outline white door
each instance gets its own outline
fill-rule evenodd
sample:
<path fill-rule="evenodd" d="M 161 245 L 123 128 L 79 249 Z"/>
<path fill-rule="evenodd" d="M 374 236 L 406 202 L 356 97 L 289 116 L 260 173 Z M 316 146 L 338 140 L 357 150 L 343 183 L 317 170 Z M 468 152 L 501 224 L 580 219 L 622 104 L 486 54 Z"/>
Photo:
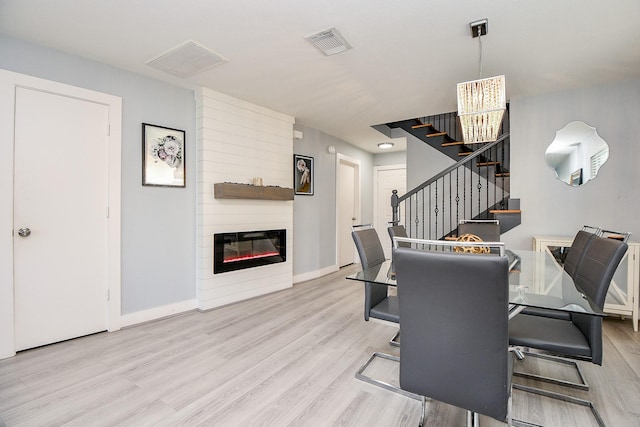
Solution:
<path fill-rule="evenodd" d="M 402 166 L 393 166 L 376 168 L 375 176 L 376 196 L 376 204 L 375 227 L 381 240 L 384 250 L 386 258 L 391 259 L 391 242 L 387 229 L 392 219 L 392 211 L 390 201 L 393 189 L 398 191 L 398 196 L 403 196 L 406 192 L 406 168 L 403 164 Z M 401 221 L 404 219 L 400 216 Z"/>
<path fill-rule="evenodd" d="M 14 192 L 14 275 L 15 297 L 15 349 L 21 350 L 101 331 L 107 330 L 108 170 L 108 105 L 31 89 L 16 87 L 15 125 Z"/>
<path fill-rule="evenodd" d="M 338 163 L 337 192 L 338 196 L 337 217 L 338 262 L 340 267 L 353 263 L 356 258 L 355 246 L 351 237 L 352 225 L 358 224 L 360 212 L 359 193 L 359 169 L 357 164 L 345 158 L 338 157 Z"/>

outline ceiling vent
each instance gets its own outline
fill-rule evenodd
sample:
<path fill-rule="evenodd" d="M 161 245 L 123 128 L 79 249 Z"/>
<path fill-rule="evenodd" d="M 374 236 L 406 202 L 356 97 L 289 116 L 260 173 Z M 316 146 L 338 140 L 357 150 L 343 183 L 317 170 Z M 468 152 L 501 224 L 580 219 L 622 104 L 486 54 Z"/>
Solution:
<path fill-rule="evenodd" d="M 147 62 L 147 65 L 181 78 L 186 78 L 225 63 L 229 61 L 220 55 L 192 41 L 188 41 Z"/>
<path fill-rule="evenodd" d="M 306 39 L 322 52 L 325 56 L 333 55 L 353 48 L 335 28 L 331 28 L 305 37 Z"/>

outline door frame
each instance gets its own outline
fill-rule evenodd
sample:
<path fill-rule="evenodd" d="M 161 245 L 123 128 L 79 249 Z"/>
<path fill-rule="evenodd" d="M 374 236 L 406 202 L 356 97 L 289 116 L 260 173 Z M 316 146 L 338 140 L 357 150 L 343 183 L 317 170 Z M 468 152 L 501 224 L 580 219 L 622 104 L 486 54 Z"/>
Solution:
<path fill-rule="evenodd" d="M 339 224 L 339 218 L 340 208 L 339 203 L 340 179 L 340 175 L 339 171 L 341 163 L 348 164 L 354 167 L 355 171 L 355 181 L 354 185 L 355 201 L 355 211 L 357 220 L 361 220 L 362 216 L 361 199 L 361 164 L 359 160 L 351 158 L 341 153 L 337 153 L 336 156 L 335 170 L 336 182 L 335 192 L 336 220 L 336 239 L 335 262 L 336 266 L 340 267 L 340 261 L 339 254 L 340 246 L 339 233 L 340 229 Z M 354 251 L 353 256 L 354 262 L 359 262 L 356 250 L 354 245 Z"/>
<path fill-rule="evenodd" d="M 373 188 L 373 227 L 379 222 L 379 209 L 378 202 L 379 204 L 378 196 L 379 182 L 378 175 L 380 171 L 393 170 L 397 170 L 401 169 L 405 170 L 405 182 L 406 180 L 406 164 L 395 164 L 391 165 L 387 165 L 375 166 L 373 169 L 373 175 L 374 179 Z M 397 195 L 402 196 L 402 193 Z"/>
<path fill-rule="evenodd" d="M 122 101 L 119 97 L 31 76 L 0 69 L 0 140 L 9 142 L 3 146 L 4 153 L 0 158 L 0 193 L 3 197 L 0 206 L 0 359 L 15 356 L 14 321 L 13 230 L 14 174 L 14 124 L 16 87 L 20 87 L 79 99 L 106 105 L 109 112 L 108 147 L 108 206 L 105 206 L 105 214 L 108 219 L 107 277 L 108 295 L 104 295 L 107 300 L 107 323 L 109 331 L 119 330 L 121 326 L 121 159 Z"/>

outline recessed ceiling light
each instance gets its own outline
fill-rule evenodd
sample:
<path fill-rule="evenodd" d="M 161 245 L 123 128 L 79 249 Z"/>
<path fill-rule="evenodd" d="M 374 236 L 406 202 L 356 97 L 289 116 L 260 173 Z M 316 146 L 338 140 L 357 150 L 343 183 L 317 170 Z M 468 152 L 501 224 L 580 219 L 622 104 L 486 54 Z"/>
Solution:
<path fill-rule="evenodd" d="M 227 62 L 229 61 L 220 55 L 193 41 L 188 41 L 153 59 L 146 63 L 155 68 L 181 78 L 186 78 Z"/>
<path fill-rule="evenodd" d="M 389 149 L 393 147 L 394 145 L 394 143 L 390 142 L 383 142 L 378 144 L 377 143 L 378 148 L 383 149 Z"/>

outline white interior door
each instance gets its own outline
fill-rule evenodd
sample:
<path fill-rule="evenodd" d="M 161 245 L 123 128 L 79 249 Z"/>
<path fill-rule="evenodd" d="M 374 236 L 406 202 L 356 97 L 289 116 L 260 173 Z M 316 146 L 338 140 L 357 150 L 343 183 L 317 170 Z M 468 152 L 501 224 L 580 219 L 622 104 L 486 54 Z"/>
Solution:
<path fill-rule="evenodd" d="M 21 350 L 101 331 L 107 329 L 108 205 L 108 137 L 109 114 L 107 105 L 52 93 L 19 87 L 16 91 L 14 179 L 14 275 L 15 297 L 15 349 Z"/>
<path fill-rule="evenodd" d="M 337 192 L 338 196 L 337 211 L 337 221 L 338 259 L 339 267 L 351 264 L 355 261 L 355 247 L 351 235 L 352 225 L 358 224 L 360 214 L 359 193 L 359 168 L 357 164 L 344 158 L 339 158 L 338 163 Z"/>
<path fill-rule="evenodd" d="M 406 194 L 406 168 L 403 164 L 402 166 L 393 166 L 376 168 L 375 179 L 376 188 L 375 227 L 381 240 L 384 250 L 386 258 L 391 259 L 391 242 L 389 237 L 387 228 L 392 220 L 392 211 L 390 201 L 393 190 L 397 190 L 399 196 Z"/>

